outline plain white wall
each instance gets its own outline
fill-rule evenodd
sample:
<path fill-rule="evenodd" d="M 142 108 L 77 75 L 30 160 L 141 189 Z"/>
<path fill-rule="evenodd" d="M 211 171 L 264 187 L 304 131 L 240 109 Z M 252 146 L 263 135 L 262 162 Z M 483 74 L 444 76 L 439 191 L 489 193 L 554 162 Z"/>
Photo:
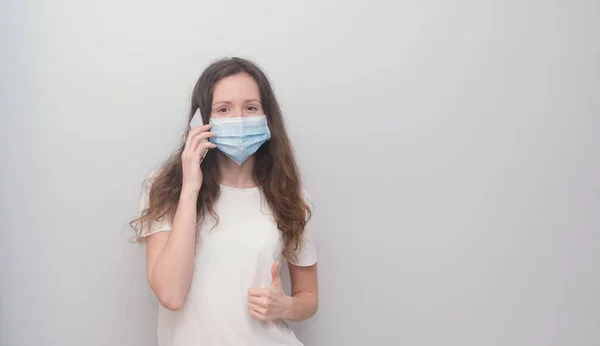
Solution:
<path fill-rule="evenodd" d="M 236 55 L 253 59 L 267 70 L 282 105 L 306 185 L 318 207 L 313 221 L 319 231 L 321 304 L 318 316 L 295 327 L 306 345 L 600 345 L 600 154 L 600 4 L 596 1 L 280 1 L 2 1 L 1 82 L 0 346 L 58 345 L 155 345 L 156 302 L 144 281 L 144 248 L 128 243 L 127 222 L 136 214 L 141 180 L 175 148 L 183 128 L 191 90 L 202 69 L 216 57 Z"/>

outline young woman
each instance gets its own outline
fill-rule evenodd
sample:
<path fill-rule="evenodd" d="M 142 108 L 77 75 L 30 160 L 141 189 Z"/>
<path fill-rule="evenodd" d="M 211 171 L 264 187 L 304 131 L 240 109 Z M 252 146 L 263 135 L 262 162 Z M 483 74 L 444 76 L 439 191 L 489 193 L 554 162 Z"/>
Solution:
<path fill-rule="evenodd" d="M 193 91 L 189 120 L 197 113 L 205 125 L 188 127 L 181 146 L 165 164 L 148 179 L 142 196 L 140 217 L 131 222 L 139 241 L 146 243 L 148 282 L 160 302 L 158 336 L 160 346 L 243 345 L 302 345 L 282 319 L 301 321 L 314 315 L 318 307 L 317 258 L 314 242 L 308 222 L 311 214 L 310 200 L 303 188 L 279 106 L 267 77 L 255 64 L 238 57 L 214 62 L 202 73 Z M 279 270 L 283 260 L 287 261 L 291 280 L 291 295 L 287 295 L 282 288 Z"/>

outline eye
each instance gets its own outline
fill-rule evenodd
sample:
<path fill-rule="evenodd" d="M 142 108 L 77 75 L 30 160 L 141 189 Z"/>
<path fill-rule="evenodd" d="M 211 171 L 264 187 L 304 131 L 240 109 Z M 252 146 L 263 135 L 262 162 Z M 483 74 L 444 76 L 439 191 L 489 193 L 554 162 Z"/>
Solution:
<path fill-rule="evenodd" d="M 249 105 L 245 108 L 249 111 L 257 111 L 258 109 L 259 108 L 253 105 Z"/>
<path fill-rule="evenodd" d="M 224 107 L 220 107 L 222 108 L 217 109 L 217 113 L 226 113 L 228 110 L 228 108 Z"/>

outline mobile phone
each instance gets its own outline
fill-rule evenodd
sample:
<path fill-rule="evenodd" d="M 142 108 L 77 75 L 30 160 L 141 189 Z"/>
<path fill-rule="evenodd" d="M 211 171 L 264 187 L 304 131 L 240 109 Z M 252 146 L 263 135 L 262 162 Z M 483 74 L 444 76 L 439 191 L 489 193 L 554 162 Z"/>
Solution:
<path fill-rule="evenodd" d="M 202 117 L 198 107 L 196 111 L 189 124 L 190 128 L 191 128 L 204 125 Z M 208 151 L 208 149 L 206 149 L 200 160 L 201 163 Z M 205 139 L 201 142 L 206 142 L 209 140 Z"/>

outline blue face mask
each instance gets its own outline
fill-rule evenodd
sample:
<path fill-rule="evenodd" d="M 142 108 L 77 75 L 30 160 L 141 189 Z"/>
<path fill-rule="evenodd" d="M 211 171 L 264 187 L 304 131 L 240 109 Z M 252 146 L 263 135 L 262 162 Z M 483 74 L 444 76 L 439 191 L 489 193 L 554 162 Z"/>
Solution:
<path fill-rule="evenodd" d="M 266 116 L 262 115 L 260 116 L 221 118 L 211 118 L 210 121 L 211 126 L 210 131 L 216 134 L 209 140 L 215 144 L 220 151 L 240 166 L 245 161 L 258 150 L 263 143 L 271 138 L 271 135 L 268 126 Z"/>

